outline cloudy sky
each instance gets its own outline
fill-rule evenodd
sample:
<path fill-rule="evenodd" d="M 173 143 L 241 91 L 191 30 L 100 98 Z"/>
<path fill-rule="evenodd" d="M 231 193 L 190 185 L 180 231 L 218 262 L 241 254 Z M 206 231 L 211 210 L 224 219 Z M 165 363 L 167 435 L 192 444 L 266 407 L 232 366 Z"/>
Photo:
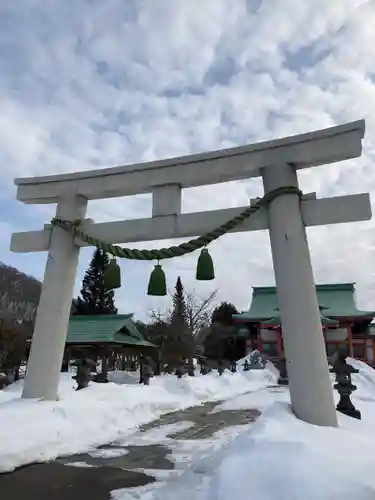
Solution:
<path fill-rule="evenodd" d="M 306 192 L 316 191 L 318 197 L 369 192 L 375 201 L 375 2 L 360 0 L 177 0 L 2 0 L 0 7 L 0 205 L 0 260 L 42 280 L 46 254 L 14 254 L 9 251 L 10 233 L 41 228 L 54 214 L 55 206 L 27 206 L 15 201 L 14 177 L 52 174 L 135 163 L 261 141 L 366 118 L 365 152 L 360 159 L 312 169 L 299 174 L 301 188 Z M 249 305 L 252 286 L 274 284 L 268 233 L 263 231 L 224 237 L 212 246 L 217 275 L 215 283 L 201 284 L 194 281 L 196 255 L 171 261 L 165 266 L 170 288 L 180 274 L 186 287 L 202 296 L 213 288 L 218 288 L 220 299 L 229 300 L 242 310 Z M 316 282 L 356 281 L 360 307 L 375 309 L 375 223 L 371 221 L 307 229 Z M 262 195 L 262 186 L 259 178 L 251 181 L 185 190 L 183 197 L 184 212 L 246 205 L 250 197 Z M 151 264 L 122 262 L 123 288 L 115 294 L 120 312 L 134 312 L 143 319 L 150 308 L 166 306 L 167 300 L 148 298 L 145 293 Z M 99 222 L 151 216 L 151 196 L 142 196 L 89 203 L 88 216 Z M 76 294 L 93 250 L 85 249 L 81 254 L 76 286 Z M 172 243 L 159 241 L 155 247 Z"/>

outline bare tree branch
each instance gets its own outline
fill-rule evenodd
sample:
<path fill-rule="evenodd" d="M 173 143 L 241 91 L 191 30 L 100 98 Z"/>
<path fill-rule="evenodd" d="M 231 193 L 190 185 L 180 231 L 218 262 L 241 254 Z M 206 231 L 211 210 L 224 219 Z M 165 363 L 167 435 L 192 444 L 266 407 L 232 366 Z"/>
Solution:
<path fill-rule="evenodd" d="M 12 351 L 16 342 L 16 339 L 14 335 L 11 335 L 11 332 L 8 330 L 4 330 L 0 335 L 0 369 L 2 368 L 9 355 Z"/>
<path fill-rule="evenodd" d="M 41 283 L 36 279 L 26 275 L 15 269 L 0 262 L 0 317 L 11 317 L 15 319 L 21 319 L 32 323 L 34 321 L 39 300 L 41 288 Z"/>
<path fill-rule="evenodd" d="M 168 318 L 170 314 L 170 310 L 168 309 L 164 311 L 164 312 L 159 309 L 153 309 L 149 311 L 149 316 L 153 324 L 154 323 L 158 323 L 167 322 Z"/>
<path fill-rule="evenodd" d="M 201 328 L 210 324 L 212 312 L 214 308 L 213 302 L 217 295 L 218 291 L 216 289 L 208 295 L 202 299 L 193 292 L 188 292 L 186 295 L 186 307 L 189 326 L 194 335 L 194 337 Z"/>
<path fill-rule="evenodd" d="M 185 293 L 185 297 L 186 309 L 188 324 L 194 336 L 204 326 L 210 324 L 212 314 L 214 307 L 214 301 L 219 291 L 215 290 L 205 297 L 200 297 L 193 291 Z M 149 313 L 149 317 L 153 323 L 158 323 L 163 322 L 170 323 L 171 316 L 172 312 L 171 307 L 163 311 L 159 309 L 152 309 Z"/>
<path fill-rule="evenodd" d="M 21 324 L 13 321 L 8 321 L 0 318 L 0 370 L 9 367 L 17 365 L 25 358 L 27 347 L 27 338 L 30 337 L 31 333 L 28 328 Z"/>

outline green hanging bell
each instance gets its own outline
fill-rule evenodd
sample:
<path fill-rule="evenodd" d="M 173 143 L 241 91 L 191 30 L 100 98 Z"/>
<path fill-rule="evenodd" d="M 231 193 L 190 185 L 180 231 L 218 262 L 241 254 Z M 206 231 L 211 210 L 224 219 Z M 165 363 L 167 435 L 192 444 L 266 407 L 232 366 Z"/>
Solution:
<path fill-rule="evenodd" d="M 165 274 L 160 264 L 156 264 L 151 274 L 148 286 L 148 290 L 147 294 L 150 296 L 167 296 L 166 279 Z"/>
<path fill-rule="evenodd" d="M 207 281 L 215 279 L 215 275 L 213 261 L 211 256 L 207 248 L 203 248 L 198 259 L 196 271 L 196 279 L 200 281 Z"/>
<path fill-rule="evenodd" d="M 107 290 L 117 289 L 121 287 L 121 272 L 120 267 L 117 263 L 116 259 L 114 257 L 109 263 L 107 267 L 104 272 L 104 285 Z"/>

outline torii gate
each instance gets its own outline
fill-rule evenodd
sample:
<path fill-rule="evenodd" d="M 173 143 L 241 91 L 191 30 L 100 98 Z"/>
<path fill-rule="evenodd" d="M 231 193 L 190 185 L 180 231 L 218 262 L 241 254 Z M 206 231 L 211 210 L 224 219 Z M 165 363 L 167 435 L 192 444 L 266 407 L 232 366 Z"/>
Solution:
<path fill-rule="evenodd" d="M 209 231 L 241 212 L 244 207 L 185 214 L 181 213 L 181 190 L 185 188 L 213 184 L 262 176 L 265 194 L 284 186 L 298 187 L 297 170 L 357 157 L 361 154 L 365 124 L 362 120 L 313 132 L 261 143 L 195 155 L 114 168 L 34 178 L 16 179 L 18 201 L 30 204 L 57 203 L 56 217 L 71 221 L 85 218 L 88 200 L 120 197 L 151 192 L 153 201 L 152 218 L 96 224 L 87 219 L 81 226 L 90 235 L 110 243 L 135 242 L 196 236 Z M 333 396 L 305 227 L 368 220 L 372 217 L 369 194 L 363 194 L 317 199 L 314 192 L 301 198 L 296 194 L 290 193 L 273 200 L 267 209 L 263 208 L 233 231 L 252 231 L 269 229 L 273 261 L 290 384 L 290 392 L 293 411 L 301 419 L 314 424 L 326 426 L 338 426 Z M 47 225 L 43 230 L 12 234 L 11 250 L 15 252 L 49 251 L 23 391 L 23 398 L 56 399 L 60 371 L 65 343 L 80 247 L 86 244 L 60 228 Z"/>

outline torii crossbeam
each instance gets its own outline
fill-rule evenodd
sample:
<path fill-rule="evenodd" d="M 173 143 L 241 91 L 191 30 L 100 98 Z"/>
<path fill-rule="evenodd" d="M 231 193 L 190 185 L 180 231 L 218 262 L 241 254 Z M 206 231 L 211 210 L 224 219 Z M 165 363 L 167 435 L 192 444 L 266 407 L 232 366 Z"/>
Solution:
<path fill-rule="evenodd" d="M 31 204 L 57 203 L 56 217 L 68 220 L 85 219 L 88 200 L 108 198 L 151 192 L 153 199 L 152 218 L 95 224 L 89 219 L 82 224 L 86 233 L 111 243 L 124 243 L 196 236 L 212 229 L 234 216 L 241 208 L 181 214 L 181 190 L 186 188 L 262 176 L 265 193 L 284 186 L 298 186 L 297 170 L 357 157 L 361 154 L 365 123 L 362 120 L 309 133 L 247 146 L 124 167 L 34 178 L 16 179 L 18 201 Z M 300 199 L 297 194 L 287 194 L 272 201 L 267 210 L 263 208 L 234 231 L 249 231 L 269 229 L 276 284 L 290 384 L 291 403 L 294 412 L 301 419 L 314 424 L 326 426 L 337 426 L 337 419 L 322 330 L 305 227 L 367 220 L 371 218 L 370 197 L 366 194 L 319 199 L 312 193 Z M 43 230 L 12 234 L 11 250 L 15 252 L 49 251 L 23 391 L 23 398 L 56 399 L 80 247 L 85 244 L 80 240 L 72 241 L 71 235 L 63 230 L 46 225 Z"/>

